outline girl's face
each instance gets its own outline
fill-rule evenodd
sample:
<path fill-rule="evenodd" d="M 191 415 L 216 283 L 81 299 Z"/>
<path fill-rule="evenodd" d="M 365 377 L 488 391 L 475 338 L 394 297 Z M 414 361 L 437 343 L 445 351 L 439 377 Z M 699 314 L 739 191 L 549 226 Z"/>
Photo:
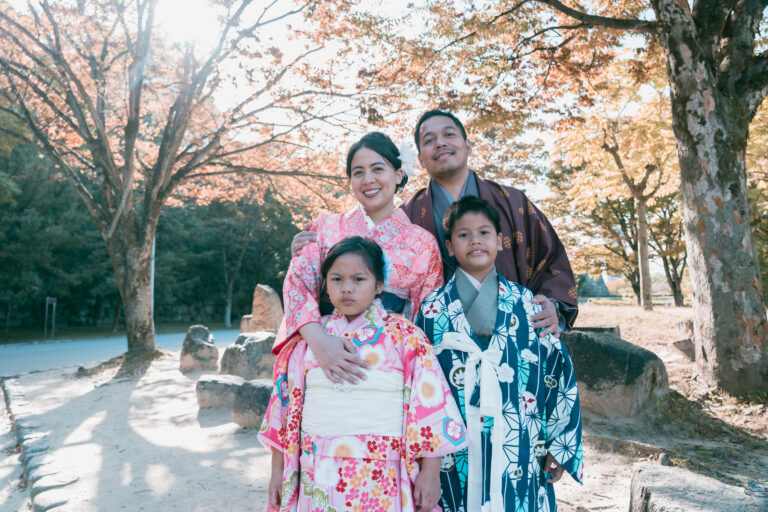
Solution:
<path fill-rule="evenodd" d="M 383 284 L 377 281 L 374 275 L 367 266 L 362 256 L 356 253 L 347 253 L 338 257 L 331 266 L 326 277 L 326 286 L 331 301 L 337 310 L 351 320 L 358 316 L 368 308 L 382 288 Z"/>
<path fill-rule="evenodd" d="M 350 174 L 350 187 L 354 196 L 363 207 L 372 220 L 377 223 L 389 216 L 394 210 L 394 197 L 396 186 L 401 182 L 403 175 L 402 169 L 396 169 L 383 157 L 371 149 L 363 147 L 354 154 L 351 165 Z"/>

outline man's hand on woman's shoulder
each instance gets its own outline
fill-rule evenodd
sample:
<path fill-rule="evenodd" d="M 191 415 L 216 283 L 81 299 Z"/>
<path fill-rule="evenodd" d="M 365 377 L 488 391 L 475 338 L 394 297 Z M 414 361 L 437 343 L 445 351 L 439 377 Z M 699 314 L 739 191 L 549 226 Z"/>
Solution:
<path fill-rule="evenodd" d="M 312 231 L 305 231 L 300 232 L 294 236 L 291 245 L 291 258 L 298 256 L 302 249 L 308 244 L 317 241 L 317 233 Z"/>

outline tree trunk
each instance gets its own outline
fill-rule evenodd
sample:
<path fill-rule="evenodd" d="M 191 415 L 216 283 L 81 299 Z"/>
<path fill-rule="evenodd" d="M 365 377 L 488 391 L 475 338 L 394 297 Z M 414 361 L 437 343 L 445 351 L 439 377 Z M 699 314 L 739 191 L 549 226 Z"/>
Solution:
<path fill-rule="evenodd" d="M 636 301 L 636 305 L 639 306 L 641 305 L 641 297 L 639 280 L 636 273 L 632 273 L 631 275 L 625 275 L 629 282 L 632 288 L 635 295 Z"/>
<path fill-rule="evenodd" d="M 720 90 L 706 58 L 706 52 L 699 48 L 693 21 L 677 0 L 658 0 L 653 3 L 661 26 L 660 34 L 667 61 L 671 90 L 673 121 L 679 158 L 690 274 L 694 292 L 694 329 L 696 360 L 702 375 L 709 384 L 735 394 L 764 389 L 768 383 L 768 326 L 751 242 L 744 159 L 750 117 L 737 110 L 740 98 L 729 98 Z"/>
<path fill-rule="evenodd" d="M 231 313 L 232 305 L 231 294 L 226 300 L 224 318 L 224 324 L 225 328 L 231 328 Z"/>
<path fill-rule="evenodd" d="M 112 325 L 112 333 L 116 333 L 122 310 L 121 307 L 122 304 L 121 299 L 115 301 L 113 316 Z"/>
<path fill-rule="evenodd" d="M 112 237 L 107 242 L 123 306 L 128 350 L 129 355 L 141 355 L 155 350 L 154 329 L 151 302 L 151 278 L 150 274 L 152 235 L 145 234 L 142 241 L 136 240 L 131 213 L 126 213 L 117 226 Z"/>
<path fill-rule="evenodd" d="M 653 310 L 652 299 L 651 279 L 649 265 L 648 247 L 649 243 L 648 238 L 647 208 L 646 199 L 643 196 L 635 197 L 637 225 L 638 259 L 639 284 L 640 288 L 640 305 L 644 310 L 649 311 Z"/>

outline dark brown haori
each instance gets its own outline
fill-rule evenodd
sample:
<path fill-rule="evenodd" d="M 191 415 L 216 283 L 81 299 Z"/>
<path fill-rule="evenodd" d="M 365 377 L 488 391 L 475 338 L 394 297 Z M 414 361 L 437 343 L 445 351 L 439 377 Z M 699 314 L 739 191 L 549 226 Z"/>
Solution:
<path fill-rule="evenodd" d="M 577 308 L 577 294 L 574 276 L 565 249 L 547 218 L 520 190 L 478 177 L 477 182 L 479 197 L 491 203 L 499 212 L 502 232 L 502 249 L 496 257 L 496 269 L 508 280 L 521 284 L 537 294 L 556 299 Z M 431 187 L 427 186 L 415 193 L 413 197 L 401 206 L 412 222 L 426 229 L 436 236 L 436 230 L 432 207 Z M 571 326 L 576 314 L 567 320 Z M 453 270 L 445 267 L 446 274 L 451 274 Z"/>

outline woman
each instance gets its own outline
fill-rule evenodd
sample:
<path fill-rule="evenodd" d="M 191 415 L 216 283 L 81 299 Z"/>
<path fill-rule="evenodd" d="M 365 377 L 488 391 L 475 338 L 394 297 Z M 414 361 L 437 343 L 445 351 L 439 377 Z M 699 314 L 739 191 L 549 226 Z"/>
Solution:
<path fill-rule="evenodd" d="M 326 307 L 327 302 L 321 298 L 323 287 L 319 266 L 330 247 L 344 238 L 355 235 L 373 239 L 383 249 L 387 263 L 387 274 L 381 301 L 387 311 L 404 314 L 413 321 L 424 298 L 443 282 L 439 248 L 433 236 L 423 228 L 413 225 L 402 210 L 394 206 L 394 194 L 404 187 L 408 179 L 403 169 L 399 151 L 391 139 L 382 133 L 371 132 L 350 147 L 346 163 L 346 172 L 351 190 L 359 205 L 345 214 L 321 215 L 309 229 L 317 233 L 317 241 L 306 246 L 297 257 L 293 258 L 284 282 L 283 291 L 285 313 L 272 350 L 276 354 L 302 336 L 316 356 L 319 364 L 330 380 L 337 383 L 346 380 L 356 384 L 356 378 L 365 378 L 359 367 L 367 367 L 347 340 L 327 334 L 319 321 L 322 315 L 331 313 L 333 307 Z"/>

